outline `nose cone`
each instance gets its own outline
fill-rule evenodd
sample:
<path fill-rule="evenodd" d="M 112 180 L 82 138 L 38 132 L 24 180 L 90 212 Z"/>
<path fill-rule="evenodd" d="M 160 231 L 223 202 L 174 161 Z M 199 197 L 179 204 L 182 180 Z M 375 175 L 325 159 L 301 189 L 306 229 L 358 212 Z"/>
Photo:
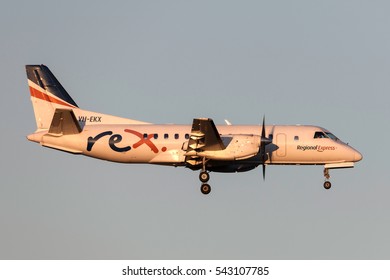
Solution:
<path fill-rule="evenodd" d="M 363 157 L 361 153 L 357 151 L 355 151 L 354 154 L 354 162 L 358 162 L 358 161 L 362 160 Z"/>

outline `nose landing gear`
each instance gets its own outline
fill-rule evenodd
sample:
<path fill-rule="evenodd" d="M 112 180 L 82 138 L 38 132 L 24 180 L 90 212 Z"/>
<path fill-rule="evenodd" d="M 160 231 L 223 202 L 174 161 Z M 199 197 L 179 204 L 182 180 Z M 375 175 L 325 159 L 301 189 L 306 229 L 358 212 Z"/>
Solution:
<path fill-rule="evenodd" d="M 330 181 L 328 181 L 330 177 L 329 170 L 328 168 L 324 168 L 324 176 L 326 179 L 326 180 L 323 185 L 326 190 L 327 188 L 327 190 L 331 188 L 331 184 L 332 185 Z"/>
<path fill-rule="evenodd" d="M 323 185 L 326 190 L 327 188 L 327 190 L 331 188 L 331 182 L 329 181 L 325 181 Z"/>

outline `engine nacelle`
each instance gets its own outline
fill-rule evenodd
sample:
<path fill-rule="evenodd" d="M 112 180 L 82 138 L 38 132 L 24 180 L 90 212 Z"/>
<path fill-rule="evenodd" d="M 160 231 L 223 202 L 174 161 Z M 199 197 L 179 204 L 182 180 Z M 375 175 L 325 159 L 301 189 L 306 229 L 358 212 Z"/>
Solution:
<path fill-rule="evenodd" d="M 255 135 L 229 135 L 220 137 L 225 141 L 223 142 L 228 142 L 226 147 L 224 150 L 210 151 L 199 151 L 193 150 L 187 153 L 186 152 L 186 156 L 194 156 L 205 157 L 209 159 L 216 160 L 241 160 L 249 158 L 255 156 L 259 151 L 260 137 Z"/>

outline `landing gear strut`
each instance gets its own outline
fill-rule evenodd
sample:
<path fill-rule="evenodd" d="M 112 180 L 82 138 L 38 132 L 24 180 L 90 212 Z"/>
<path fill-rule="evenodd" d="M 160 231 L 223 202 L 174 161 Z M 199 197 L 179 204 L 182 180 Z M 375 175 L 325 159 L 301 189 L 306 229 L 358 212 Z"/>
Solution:
<path fill-rule="evenodd" d="M 332 185 L 330 181 L 328 181 L 330 177 L 329 170 L 330 169 L 324 168 L 324 176 L 326 179 L 326 180 L 323 185 L 326 190 L 327 188 L 327 190 L 331 188 L 331 184 Z"/>
<path fill-rule="evenodd" d="M 202 183 L 201 188 L 201 192 L 206 195 L 210 193 L 211 191 L 211 186 L 208 184 L 206 183 L 209 181 L 210 177 L 209 173 L 206 170 L 206 160 L 207 159 L 203 158 L 202 165 L 202 169 L 199 175 L 199 179 Z"/>

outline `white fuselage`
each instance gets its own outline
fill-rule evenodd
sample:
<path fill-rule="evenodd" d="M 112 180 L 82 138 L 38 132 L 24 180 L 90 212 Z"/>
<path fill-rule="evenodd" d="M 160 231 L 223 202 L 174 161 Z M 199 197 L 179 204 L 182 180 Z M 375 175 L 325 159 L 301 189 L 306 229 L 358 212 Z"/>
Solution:
<path fill-rule="evenodd" d="M 191 125 L 157 125 L 153 124 L 129 125 L 86 125 L 80 134 L 70 135 L 50 135 L 46 130 L 29 136 L 30 140 L 41 143 L 42 145 L 70 152 L 115 162 L 128 163 L 147 163 L 179 166 L 185 164 L 186 145 L 191 133 Z M 302 126 L 276 125 L 274 126 L 266 126 L 266 133 L 272 140 L 272 144 L 267 146 L 267 151 L 271 156 L 267 159 L 266 164 L 326 164 L 333 163 L 354 162 L 361 159 L 360 153 L 350 146 L 341 141 L 328 138 L 314 138 L 315 133 L 319 131 L 327 131 L 320 127 L 312 126 Z M 240 125 L 221 125 L 216 127 L 223 138 L 238 135 L 259 136 L 262 126 Z"/>

